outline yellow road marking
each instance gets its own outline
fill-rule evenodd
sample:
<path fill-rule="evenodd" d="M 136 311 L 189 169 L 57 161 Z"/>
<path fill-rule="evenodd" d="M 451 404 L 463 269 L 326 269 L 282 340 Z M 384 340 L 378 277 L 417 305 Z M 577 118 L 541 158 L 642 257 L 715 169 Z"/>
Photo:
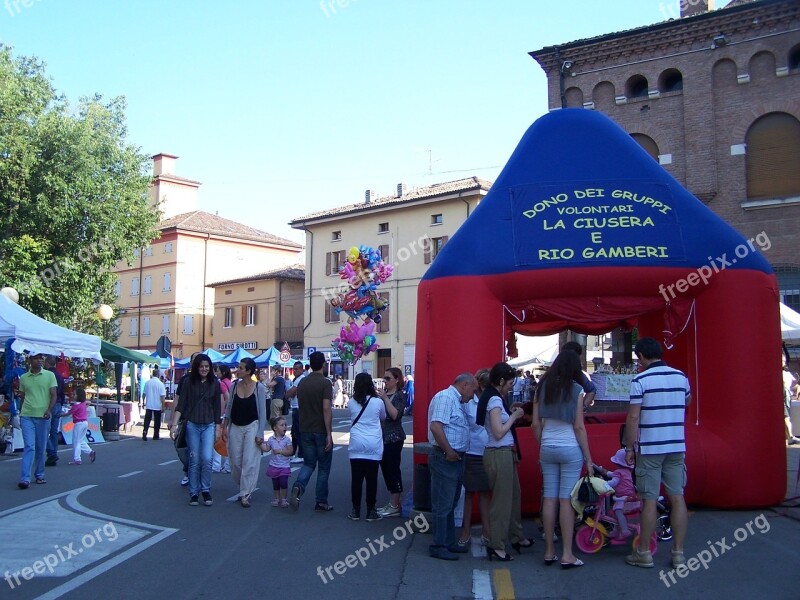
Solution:
<path fill-rule="evenodd" d="M 509 569 L 493 569 L 493 582 L 497 600 L 514 600 L 515 596 L 511 576 Z"/>

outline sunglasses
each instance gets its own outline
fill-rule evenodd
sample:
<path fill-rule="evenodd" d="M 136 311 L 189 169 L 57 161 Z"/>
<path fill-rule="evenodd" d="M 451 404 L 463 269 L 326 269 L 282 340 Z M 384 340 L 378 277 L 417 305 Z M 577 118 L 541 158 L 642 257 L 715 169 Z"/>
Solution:
<path fill-rule="evenodd" d="M 393 379 L 393 377 L 389 376 L 384 376 L 383 379 L 384 381 L 388 381 Z"/>

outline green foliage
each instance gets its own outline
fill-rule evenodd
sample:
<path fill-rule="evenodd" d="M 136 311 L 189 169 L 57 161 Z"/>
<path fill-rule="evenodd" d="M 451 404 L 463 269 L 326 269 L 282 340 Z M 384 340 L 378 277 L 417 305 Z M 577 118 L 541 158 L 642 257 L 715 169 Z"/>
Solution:
<path fill-rule="evenodd" d="M 116 278 L 109 270 L 120 260 L 132 261 L 134 250 L 148 245 L 158 234 L 159 212 L 148 206 L 149 158 L 138 149 L 126 143 L 125 100 L 119 97 L 105 103 L 101 97 L 82 98 L 75 108 L 55 92 L 42 63 L 33 58 L 13 57 L 10 49 L 0 46 L 0 286 L 13 286 L 20 292 L 20 304 L 38 315 L 63 326 L 90 333 L 101 334 L 100 324 L 94 314 L 98 303 L 114 304 L 113 286 Z"/>

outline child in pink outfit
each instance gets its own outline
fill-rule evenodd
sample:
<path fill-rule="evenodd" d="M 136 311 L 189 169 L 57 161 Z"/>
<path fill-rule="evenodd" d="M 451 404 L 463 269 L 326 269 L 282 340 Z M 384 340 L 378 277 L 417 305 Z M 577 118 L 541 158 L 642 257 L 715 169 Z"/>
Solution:
<path fill-rule="evenodd" d="M 68 463 L 72 465 L 82 465 L 81 452 L 89 454 L 91 463 L 95 461 L 96 455 L 94 451 L 90 448 L 86 440 L 86 434 L 88 427 L 88 420 L 85 391 L 82 387 L 75 390 L 75 400 L 68 414 L 72 416 L 73 422 L 72 442 L 73 450 L 73 460 Z"/>
<path fill-rule="evenodd" d="M 636 491 L 632 477 L 632 468 L 627 465 L 625 458 L 626 452 L 624 448 L 620 448 L 610 460 L 621 468 L 611 471 L 597 465 L 593 465 L 604 477 L 611 477 L 607 484 L 615 490 L 613 501 L 614 499 L 613 509 L 619 525 L 619 529 L 616 538 L 621 539 L 628 538 L 631 534 L 624 511 L 625 502 L 628 498 L 636 495 Z"/>

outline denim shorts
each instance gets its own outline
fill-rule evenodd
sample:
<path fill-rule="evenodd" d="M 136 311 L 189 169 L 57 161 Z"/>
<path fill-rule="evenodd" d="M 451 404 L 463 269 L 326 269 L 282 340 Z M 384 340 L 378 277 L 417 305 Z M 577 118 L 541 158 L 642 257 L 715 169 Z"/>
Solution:
<path fill-rule="evenodd" d="M 540 462 L 543 478 L 543 498 L 551 498 L 570 499 L 571 492 L 580 475 L 584 460 L 581 448 L 577 445 L 568 447 L 550 446 L 542 446 L 540 450 Z"/>

